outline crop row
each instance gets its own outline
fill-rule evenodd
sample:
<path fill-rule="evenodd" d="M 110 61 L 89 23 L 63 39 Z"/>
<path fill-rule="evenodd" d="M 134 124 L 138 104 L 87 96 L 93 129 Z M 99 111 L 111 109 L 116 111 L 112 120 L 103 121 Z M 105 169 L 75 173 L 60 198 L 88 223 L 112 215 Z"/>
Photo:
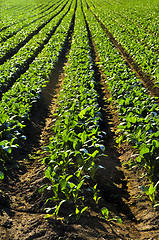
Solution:
<path fill-rule="evenodd" d="M 26 6 L 26 2 L 21 2 L 19 6 L 16 1 L 12 5 L 10 1 L 5 1 L 9 4 L 6 7 L 4 3 L 4 2 L 0 4 L 0 12 L 2 20 L 0 24 L 0 30 L 4 30 L 22 20 L 24 20 L 21 18 L 24 18 L 25 14 L 35 8 L 35 4 L 32 5 L 31 1 L 28 6 L 27 4 Z"/>
<path fill-rule="evenodd" d="M 49 14 L 51 12 L 47 12 L 57 3 L 53 2 L 55 3 L 48 7 L 48 5 L 45 6 L 46 9 L 44 10 L 39 11 L 39 9 L 37 10 L 37 14 L 35 10 L 34 10 L 33 14 L 31 10 L 27 12 L 27 14 L 21 16 L 21 14 L 18 16 L 19 20 L 16 19 L 16 22 L 9 27 L 2 31 L 1 30 L 0 42 L 2 42 L 6 41 L 6 40 L 14 35 L 26 27 L 29 26 L 35 22 Z M 14 18 L 16 17 L 13 14 Z"/>
<path fill-rule="evenodd" d="M 143 70 L 144 71 L 152 76 L 156 79 L 157 79 L 158 75 L 158 64 L 159 60 L 158 55 L 158 38 L 154 38 L 154 35 L 146 33 L 146 32 L 132 24 L 132 22 L 126 21 L 128 20 L 123 21 L 123 18 L 119 16 L 120 15 L 114 13 L 114 11 L 110 11 L 109 7 L 104 7 L 102 4 L 102 8 L 97 6 L 97 7 L 93 9 L 93 12 L 97 15 L 100 20 L 108 29 L 113 35 L 115 38 L 123 47 L 134 59 L 142 68 Z M 155 20 L 154 18 L 154 22 L 155 24 Z"/>
<path fill-rule="evenodd" d="M 127 7 L 124 12 L 126 13 L 127 17 L 132 16 L 134 21 L 137 23 L 147 31 L 154 34 L 156 36 L 158 36 L 158 25 L 155 23 L 159 21 L 158 10 L 158 1 L 156 0 L 151 1 L 151 5 L 148 0 L 146 3 L 144 0 L 142 0 L 140 4 L 141 4 L 139 7 L 138 3 L 139 4 L 137 0 L 135 3 L 135 7 L 134 9 L 133 4 L 129 7 L 130 11 L 129 12 Z M 142 11 L 139 10 L 142 9 Z"/>
<path fill-rule="evenodd" d="M 140 153 L 136 160 L 136 164 L 140 165 L 146 169 L 148 178 L 152 181 L 157 177 L 157 173 L 159 164 L 159 118 L 158 120 L 159 108 L 155 101 L 157 98 L 151 97 L 147 89 L 143 87 L 142 82 L 136 78 L 135 73 L 133 73 L 109 39 L 107 35 L 99 23 L 94 16 L 89 10 L 85 10 L 86 17 L 91 31 L 92 37 L 95 43 L 100 60 L 100 64 L 107 78 L 106 85 L 107 83 L 112 94 L 112 98 L 117 107 L 119 112 L 119 116 L 121 123 L 119 126 L 119 132 L 123 133 L 119 136 L 118 141 L 119 143 L 125 139 L 133 145 Z"/>
<path fill-rule="evenodd" d="M 47 217 L 54 216 L 56 219 L 63 204 L 67 212 L 65 216 L 67 220 L 72 217 L 79 218 L 80 216 L 87 208 L 84 203 L 85 197 L 85 191 L 89 193 L 97 204 L 99 200 L 97 189 L 97 186 L 94 182 L 94 176 L 97 169 L 101 167 L 98 162 L 98 160 L 104 150 L 103 137 L 106 133 L 100 131 L 99 121 L 101 120 L 100 108 L 98 104 L 98 95 L 95 89 L 96 83 L 94 78 L 93 61 L 91 55 L 91 50 L 89 44 L 88 34 L 85 21 L 80 4 L 78 1 L 75 21 L 75 25 L 71 48 L 68 63 L 65 72 L 65 77 L 60 94 L 58 98 L 56 110 L 54 114 L 56 120 L 54 124 L 52 137 L 50 139 L 50 144 L 45 148 L 49 155 L 43 160 L 48 166 L 44 176 L 50 180 L 50 184 L 43 186 L 41 190 L 46 189 L 51 193 L 52 197 L 46 200 L 52 203 L 52 207 L 47 208 Z M 87 186 L 88 179 L 91 179 L 92 183 L 91 185 Z"/>
<path fill-rule="evenodd" d="M 158 29 L 157 24 L 154 23 L 158 21 L 158 4 L 157 6 L 158 1 L 156 0 L 152 0 L 151 3 L 151 5 L 149 1 L 143 0 L 138 1 L 136 0 L 132 2 L 133 1 L 129 1 L 125 0 L 121 2 L 123 3 L 113 0 L 110 5 L 107 1 L 98 1 L 98 4 L 100 4 L 100 6 L 105 5 L 106 8 L 106 6 L 111 10 L 112 10 L 116 13 L 120 14 L 120 15 L 136 25 L 136 30 L 138 26 L 138 28 L 142 28 L 147 32 L 151 33 L 155 35 L 158 35 Z"/>
<path fill-rule="evenodd" d="M 1 51 L 0 52 L 0 64 L 3 64 L 6 60 L 6 59 L 11 57 L 12 56 L 22 47 L 36 34 L 46 25 L 61 11 L 62 11 L 66 3 L 62 4 L 60 1 L 60 4 L 59 4 L 54 7 L 54 11 L 52 11 L 47 15 L 43 18 L 41 20 L 40 18 L 38 22 L 34 22 L 34 24 L 30 26 L 30 25 L 24 29 L 23 29 L 20 31 L 14 36 L 13 36 L 10 38 L 5 42 L 0 44 Z M 61 4 L 62 6 L 62 8 L 60 10 Z M 62 1 L 65 2 L 67 1 Z M 53 16 L 52 13 L 52 12 L 53 12 Z"/>
<path fill-rule="evenodd" d="M 25 72 L 31 63 L 39 53 L 42 50 L 49 40 L 54 33 L 56 29 L 60 23 L 63 17 L 66 15 L 70 8 L 70 6 L 68 6 L 69 7 L 65 9 L 63 8 L 67 6 L 64 4 L 64 5 L 60 10 L 58 9 L 55 11 L 54 18 L 52 17 L 48 24 L 45 25 L 38 33 L 32 37 L 30 41 L 29 41 L 12 57 L 2 65 L 0 67 L 0 71 L 1 75 L 0 80 L 0 89 L 1 93 L 4 93 L 21 74 Z"/>
<path fill-rule="evenodd" d="M 28 119 L 31 108 L 34 102 L 36 102 L 40 96 L 43 87 L 45 87 L 47 83 L 50 79 L 52 70 L 54 69 L 69 33 L 72 23 L 73 13 L 74 15 L 75 2 L 73 1 L 70 11 L 67 14 L 62 20 L 61 23 L 49 41 L 38 55 L 30 65 L 28 70 L 23 74 L 20 77 L 8 92 L 3 95 L 0 106 L 0 112 L 1 116 L 0 123 L 0 140 L 1 160 L 5 160 L 7 157 L 7 153 L 11 153 L 13 147 L 17 147 L 17 142 L 19 138 L 24 137 L 22 129 L 25 127 L 24 120 Z"/>
<path fill-rule="evenodd" d="M 153 50 L 151 51 L 158 51 L 158 39 L 154 37 L 154 36 L 143 29 L 138 27 L 137 25 L 132 22 L 127 19 L 126 19 L 121 15 L 120 15 L 114 11 L 108 10 L 109 12 L 109 17 L 119 25 L 122 32 L 124 32 L 130 36 L 136 38 L 138 42 L 144 46 L 150 47 L 148 48 Z M 109 22 L 109 19 L 108 20 Z M 155 22 L 155 19 L 154 20 Z"/>

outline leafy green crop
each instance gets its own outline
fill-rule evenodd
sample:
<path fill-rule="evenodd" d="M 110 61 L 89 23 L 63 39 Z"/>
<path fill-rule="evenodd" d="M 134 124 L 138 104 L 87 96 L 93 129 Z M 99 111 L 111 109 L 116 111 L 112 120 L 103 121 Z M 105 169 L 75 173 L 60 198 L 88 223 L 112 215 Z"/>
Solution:
<path fill-rule="evenodd" d="M 54 34 L 53 34 L 48 42 L 34 60 L 29 66 L 28 70 L 23 74 L 17 80 L 9 91 L 2 95 L 2 99 L 0 105 L 0 114 L 2 117 L 0 121 L 0 155 L 3 161 L 9 158 L 10 153 L 11 153 L 13 148 L 17 147 L 18 142 L 20 138 L 26 138 L 23 134 L 23 128 L 25 127 L 25 123 L 26 119 L 29 119 L 29 114 L 31 110 L 32 106 L 39 99 L 42 90 L 47 84 L 50 79 L 51 74 L 58 60 L 58 58 L 63 48 L 70 28 L 73 15 L 73 11 L 70 11 L 71 4 L 66 9 L 57 16 L 57 21 L 59 25 Z M 49 29 L 51 27 L 48 23 Z M 48 30 L 47 28 L 44 30 Z"/>
<path fill-rule="evenodd" d="M 4 173 L 0 171 L 0 180 L 3 180 L 4 178 Z"/>
<path fill-rule="evenodd" d="M 62 89 L 58 98 L 58 106 L 54 114 L 57 119 L 56 120 L 53 129 L 53 135 L 50 139 L 50 144 L 45 148 L 48 152 L 48 156 L 43 160 L 48 166 L 45 176 L 50 180 L 50 185 L 45 186 L 42 188 L 52 192 L 52 197 L 47 200 L 52 202 L 55 207 L 50 216 L 56 217 L 56 210 L 57 206 L 62 208 L 61 201 L 68 205 L 71 203 L 71 209 L 64 218 L 67 221 L 74 216 L 78 220 L 82 213 L 89 207 L 84 205 L 85 195 L 85 188 L 89 181 L 93 181 L 98 168 L 102 168 L 98 162 L 105 149 L 103 142 L 102 132 L 100 131 L 99 122 L 101 118 L 100 108 L 97 99 L 98 95 L 95 89 L 95 85 L 93 65 L 89 43 L 87 30 L 83 14 L 80 6 L 78 6 L 76 12 L 75 25 L 73 39 L 67 67 L 65 73 L 66 76 L 63 83 Z M 98 204 L 100 197 L 96 183 L 93 188 L 88 188 L 92 193 L 92 199 Z"/>
<path fill-rule="evenodd" d="M 117 141 L 120 145 L 120 142 L 125 140 L 132 144 L 135 149 L 140 153 L 133 165 L 137 165 L 142 167 L 146 169 L 147 176 L 150 182 L 158 181 L 158 175 L 159 163 L 158 159 L 159 149 L 159 119 L 158 121 L 159 109 L 158 105 L 156 102 L 157 98 L 151 96 L 149 91 L 145 88 L 140 80 L 136 78 L 135 73 L 133 73 L 115 47 L 110 41 L 106 33 L 102 28 L 101 24 L 97 21 L 93 14 L 85 7 L 85 11 L 87 19 L 91 32 L 94 41 L 96 45 L 97 51 L 100 58 L 100 65 L 103 71 L 107 78 L 106 83 L 109 87 L 112 96 L 111 101 L 116 104 L 119 113 L 119 117 L 121 122 L 116 133 L 118 134 Z"/>
<path fill-rule="evenodd" d="M 159 40 L 156 27 L 155 26 L 158 22 L 158 6 L 156 0 L 151 1 L 151 7 L 149 3 L 147 4 L 142 0 L 136 2 L 126 1 L 122 4 L 115 1 L 110 4 L 107 3 L 107 1 L 99 1 L 100 5 L 94 2 L 95 8 L 92 4 L 91 9 L 97 16 L 100 20 L 106 27 L 115 38 L 137 63 L 141 66 L 142 70 L 150 75 L 153 80 L 157 81 L 157 76 L 159 69 L 158 65 L 159 61 L 158 54 L 158 50 Z M 136 22 L 139 18 L 142 19 L 142 24 L 136 24 Z M 138 10 L 140 9 L 139 5 L 141 5 L 142 13 Z M 87 2 L 91 5 L 91 1 Z"/>

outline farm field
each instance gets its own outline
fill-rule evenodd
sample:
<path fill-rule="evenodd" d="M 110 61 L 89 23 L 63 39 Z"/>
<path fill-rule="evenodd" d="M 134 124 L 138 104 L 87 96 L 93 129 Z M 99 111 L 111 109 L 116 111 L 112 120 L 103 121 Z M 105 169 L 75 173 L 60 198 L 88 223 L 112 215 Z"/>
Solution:
<path fill-rule="evenodd" d="M 90 0 L 38 0 L 34 1 L 0 0 L 0 142 L 0 239 L 123 239 L 159 239 L 159 196 L 158 192 L 159 176 L 159 100 L 159 38 L 158 34 L 159 18 L 158 14 L 159 5 L 157 0 L 150 1 L 146 0 L 131 1 L 121 0 L 102 1 Z"/>

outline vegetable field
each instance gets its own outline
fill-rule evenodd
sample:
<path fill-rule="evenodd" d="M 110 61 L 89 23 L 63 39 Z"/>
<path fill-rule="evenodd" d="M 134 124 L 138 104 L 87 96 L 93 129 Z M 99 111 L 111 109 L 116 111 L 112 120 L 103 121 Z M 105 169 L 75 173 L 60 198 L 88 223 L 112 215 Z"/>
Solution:
<path fill-rule="evenodd" d="M 159 173 L 159 108 L 158 104 L 159 90 L 159 37 L 158 33 L 159 21 L 159 5 L 157 0 L 134 0 L 105 1 L 87 0 L 37 0 L 33 1 L 15 0 L 0 1 L 0 136 L 0 212 L 2 216 L 0 223 L 0 233 L 3 239 L 158 239 L 158 215 L 159 197 L 158 193 Z"/>

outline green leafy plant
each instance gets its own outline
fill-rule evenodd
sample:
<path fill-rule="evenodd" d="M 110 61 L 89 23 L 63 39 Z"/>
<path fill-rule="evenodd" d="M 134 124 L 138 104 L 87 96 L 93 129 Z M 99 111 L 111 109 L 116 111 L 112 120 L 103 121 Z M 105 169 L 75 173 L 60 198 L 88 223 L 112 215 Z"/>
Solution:
<path fill-rule="evenodd" d="M 121 224 L 122 224 L 122 222 L 121 218 L 117 217 L 109 218 L 109 210 L 105 207 L 104 206 L 101 210 L 102 215 L 103 217 L 102 218 L 104 219 L 108 222 L 112 221 L 116 221 Z"/>
<path fill-rule="evenodd" d="M 99 196 L 100 192 L 97 188 L 97 183 L 95 186 L 94 184 L 93 191 L 93 199 L 98 206 L 99 201 L 101 198 L 100 194 Z"/>
<path fill-rule="evenodd" d="M 56 208 L 62 200 L 65 200 L 68 205 L 72 203 L 71 214 L 69 211 L 69 216 L 65 216 L 66 219 L 74 216 L 78 220 L 82 213 L 86 211 L 88 207 L 82 204 L 85 199 L 86 185 L 91 183 L 92 180 L 94 186 L 95 173 L 98 169 L 103 167 L 97 164 L 105 149 L 103 138 L 106 133 L 100 131 L 100 126 L 99 122 L 101 118 L 100 108 L 97 99 L 97 92 L 95 88 L 94 72 L 92 69 L 93 64 L 86 25 L 81 6 L 79 5 L 76 11 L 75 27 L 73 36 L 71 50 L 69 55 L 68 64 L 65 71 L 66 76 L 63 83 L 62 89 L 58 98 L 57 103 L 58 107 L 56 109 L 55 115 L 57 119 L 53 128 L 53 137 L 50 138 L 50 144 L 45 148 L 48 154 L 44 161 L 49 166 L 44 176 L 50 180 L 49 186 L 43 186 L 42 188 L 52 192 L 53 196 L 46 201 L 56 202 Z M 92 195 L 97 205 L 100 198 L 96 184 L 94 188 L 90 188 L 93 193 Z M 56 216 L 55 212 L 52 213 Z"/>
<path fill-rule="evenodd" d="M 81 216 L 88 208 L 87 206 L 83 208 L 80 210 L 81 207 L 77 206 L 76 205 L 75 214 L 77 221 Z"/>
<path fill-rule="evenodd" d="M 47 208 L 45 209 L 47 214 L 46 213 L 45 218 L 47 218 L 54 217 L 55 219 L 56 220 L 57 220 L 61 206 L 63 206 L 61 205 L 67 201 L 65 200 L 61 200 L 63 201 L 59 201 L 61 202 L 54 207 L 52 208 Z"/>
<path fill-rule="evenodd" d="M 4 174 L 1 170 L 0 172 L 0 180 L 3 180 L 4 178 Z"/>
<path fill-rule="evenodd" d="M 140 187 L 140 188 L 144 193 L 148 195 L 150 200 L 152 203 L 152 205 L 156 205 L 156 202 L 155 197 L 156 189 L 159 183 L 159 180 L 154 186 L 154 183 L 151 183 L 149 187 L 145 187 L 145 186 Z"/>
<path fill-rule="evenodd" d="M 103 4 L 97 5 L 95 9 L 89 0 L 86 5 L 84 2 L 84 10 L 91 34 L 95 43 L 97 52 L 100 57 L 99 62 L 102 69 L 106 77 L 106 83 L 111 93 L 111 102 L 117 106 L 120 122 L 121 122 L 116 132 L 117 138 L 117 142 L 120 148 L 122 142 L 126 141 L 132 145 L 136 152 L 138 151 L 140 154 L 130 166 L 139 166 L 147 171 L 145 175 L 151 182 L 159 178 L 157 170 L 159 165 L 158 161 L 159 147 L 159 123 L 158 119 L 159 109 L 158 105 L 156 101 L 159 98 L 151 96 L 149 91 L 144 87 L 142 82 L 138 79 L 136 77 L 129 67 L 122 58 L 115 46 L 111 43 L 104 25 L 107 27 L 107 23 L 110 22 L 109 31 L 113 33 L 114 37 L 125 47 L 126 51 L 133 53 L 139 63 L 143 66 L 146 71 L 150 71 L 153 75 L 157 74 L 156 65 L 156 54 L 152 57 L 152 52 L 151 47 L 147 46 L 144 48 L 142 44 L 131 35 L 130 40 L 126 30 L 135 31 L 140 35 L 140 29 L 132 28 L 131 24 L 126 25 L 124 32 L 123 30 L 123 26 L 120 26 L 125 19 L 119 15 L 114 15 L 114 8 L 113 4 L 104 6 L 105 11 L 103 11 Z M 155 49 L 156 47 L 151 38 L 151 42 Z M 106 10 L 110 13 L 108 15 L 104 14 Z M 141 50 L 142 54 L 138 54 Z M 143 56 L 143 52 L 147 53 Z M 151 58 L 155 58 L 151 62 Z M 143 59 L 141 61 L 142 55 Z"/>
<path fill-rule="evenodd" d="M 55 4 L 52 10 L 48 11 L 48 14 L 44 14 L 34 22 L 34 21 L 30 24 L 27 23 L 27 27 L 21 31 L 19 28 L 16 35 L 8 39 L 3 45 L 3 51 L 1 52 L 0 61 L 4 58 L 4 64 L 1 64 L 0 71 L 3 75 L 0 80 L 0 92 L 3 93 L 2 99 L 0 105 L 0 112 L 1 116 L 0 125 L 0 156 L 4 162 L 9 159 L 12 152 L 13 148 L 18 147 L 17 143 L 20 138 L 27 138 L 23 135 L 24 121 L 29 120 L 29 116 L 33 105 L 40 97 L 42 89 L 46 86 L 50 78 L 52 70 L 54 69 L 64 45 L 71 27 L 74 14 L 75 2 L 69 4 L 65 1 L 61 4 Z M 28 48 L 32 48 L 32 52 L 28 52 Z M 54 8 L 54 14 L 52 17 L 52 11 Z M 8 56 L 12 57 L 7 61 Z M 71 7 L 73 11 L 69 11 Z"/>

